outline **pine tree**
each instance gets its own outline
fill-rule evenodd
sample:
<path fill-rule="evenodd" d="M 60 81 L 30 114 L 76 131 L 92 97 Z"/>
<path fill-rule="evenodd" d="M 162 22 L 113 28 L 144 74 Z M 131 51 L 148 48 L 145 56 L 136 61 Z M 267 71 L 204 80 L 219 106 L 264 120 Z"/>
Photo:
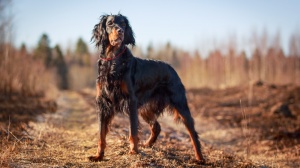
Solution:
<path fill-rule="evenodd" d="M 79 38 L 76 45 L 76 49 L 75 51 L 76 57 L 75 59 L 78 64 L 79 62 L 79 65 L 85 66 L 89 66 L 91 65 L 90 60 L 90 56 L 89 51 L 87 45 L 83 40 L 82 38 Z"/>
<path fill-rule="evenodd" d="M 54 49 L 54 61 L 53 61 L 55 68 L 56 66 L 58 77 L 59 75 L 58 87 L 61 89 L 68 89 L 68 68 L 66 63 L 65 62 L 64 57 L 61 50 L 59 45 L 56 45 Z"/>
<path fill-rule="evenodd" d="M 20 56 L 23 57 L 29 56 L 28 55 L 28 53 L 27 48 L 25 43 L 22 43 L 21 48 L 20 46 L 20 50 L 19 53 L 20 51 Z"/>
<path fill-rule="evenodd" d="M 43 60 L 46 67 L 49 68 L 51 66 L 52 62 L 52 55 L 50 46 L 50 42 L 48 37 L 47 34 L 43 34 L 40 39 L 34 53 L 34 59 L 39 59 Z"/>

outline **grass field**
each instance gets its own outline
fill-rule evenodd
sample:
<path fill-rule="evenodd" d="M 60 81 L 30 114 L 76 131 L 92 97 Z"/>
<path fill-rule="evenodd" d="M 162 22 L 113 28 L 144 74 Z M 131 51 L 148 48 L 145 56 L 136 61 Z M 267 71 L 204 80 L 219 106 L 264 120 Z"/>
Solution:
<path fill-rule="evenodd" d="M 60 92 L 57 102 L 57 113 L 39 113 L 29 118 L 22 115 L 11 115 L 7 121 L 1 119 L 1 166 L 6 167 L 298 167 L 300 163 L 299 156 L 300 152 L 299 139 L 300 135 L 299 108 L 300 89 L 293 86 L 285 86 L 263 85 L 258 84 L 248 88 L 237 87 L 224 90 L 215 90 L 205 89 L 189 90 L 187 94 L 190 108 L 195 120 L 196 128 L 200 137 L 204 155 L 207 161 L 206 165 L 199 165 L 195 162 L 192 147 L 187 133 L 183 125 L 174 123 L 172 117 L 166 114 L 159 121 L 162 126 L 162 131 L 156 144 L 151 148 L 140 148 L 140 153 L 136 155 L 128 154 L 129 147 L 128 136 L 128 118 L 120 114 L 114 118 L 107 140 L 108 144 L 104 161 L 96 163 L 89 162 L 87 157 L 96 153 L 98 132 L 97 118 L 94 107 L 94 91 L 87 89 L 79 92 L 71 91 Z M 147 124 L 141 121 L 140 138 L 142 143 L 150 134 Z M 48 102 L 39 102 L 44 105 L 44 109 L 36 107 L 42 111 L 48 111 L 55 106 Z M 283 108 L 284 104 L 288 106 L 288 110 Z M 252 93 L 249 98 L 249 88 Z"/>

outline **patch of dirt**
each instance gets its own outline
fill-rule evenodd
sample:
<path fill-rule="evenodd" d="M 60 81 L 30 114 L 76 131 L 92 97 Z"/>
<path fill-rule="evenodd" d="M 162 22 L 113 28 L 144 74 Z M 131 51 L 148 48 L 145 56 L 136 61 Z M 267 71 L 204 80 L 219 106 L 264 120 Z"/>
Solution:
<path fill-rule="evenodd" d="M 272 85 L 267 85 L 262 83 L 258 83 L 247 87 L 236 87 L 223 90 L 217 90 L 203 89 L 191 90 L 187 93 L 192 113 L 196 121 L 196 127 L 200 134 L 200 137 L 206 142 L 218 148 L 223 150 L 251 160 L 256 163 L 264 163 L 270 166 L 281 167 L 300 167 L 300 87 L 296 87 L 291 85 L 278 86 Z"/>
<path fill-rule="evenodd" d="M 18 93 L 12 93 L 8 95 L 0 92 L 0 137 L 7 135 L 7 138 L 13 138 L 13 136 L 21 136 L 22 132 L 26 131 L 25 128 L 27 124 L 31 121 L 36 120 L 36 117 L 44 113 L 53 112 L 57 111 L 57 105 L 55 101 L 47 99 L 43 94 L 39 93 L 32 95 L 25 95 Z"/>
<path fill-rule="evenodd" d="M 300 88 L 293 86 L 277 86 L 260 84 L 247 87 L 238 87 L 221 90 L 200 89 L 187 91 L 189 105 L 196 124 L 196 129 L 199 134 L 204 156 L 208 162 L 204 165 L 199 165 L 194 159 L 194 154 L 188 134 L 184 126 L 173 121 L 173 117 L 166 114 L 159 119 L 162 129 L 157 141 L 152 148 L 140 148 L 140 153 L 136 155 L 128 154 L 129 148 L 128 133 L 129 121 L 127 116 L 120 114 L 116 116 L 111 124 L 107 139 L 107 146 L 104 161 L 96 163 L 89 162 L 87 157 L 94 154 L 97 148 L 98 134 L 98 125 L 94 102 L 94 91 L 87 89 L 80 92 L 68 91 L 62 92 L 57 100 L 58 107 L 56 113 L 41 114 L 23 126 L 26 131 L 22 136 L 11 137 L 7 140 L 6 135 L 1 137 L 1 165 L 5 167 L 300 167 L 299 157 L 300 151 L 299 141 L 300 119 Z M 140 135 L 141 143 L 147 139 L 150 134 L 147 124 L 140 118 L 141 124 Z"/>

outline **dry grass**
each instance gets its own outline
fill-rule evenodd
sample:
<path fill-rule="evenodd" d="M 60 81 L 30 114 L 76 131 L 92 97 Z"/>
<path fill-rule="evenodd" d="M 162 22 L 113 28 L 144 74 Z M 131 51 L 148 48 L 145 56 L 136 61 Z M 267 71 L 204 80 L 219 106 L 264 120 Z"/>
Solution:
<path fill-rule="evenodd" d="M 255 163 L 260 164 L 264 164 L 275 167 L 299 167 L 300 163 L 299 155 L 300 135 L 300 105 L 300 88 L 290 85 L 281 86 L 269 85 L 253 85 L 252 105 L 246 105 L 248 97 L 248 90 L 244 87 L 236 87 L 223 90 L 213 90 L 207 89 L 193 90 L 188 93 L 191 108 L 193 113 L 196 118 L 197 127 L 201 134 L 202 139 L 220 149 L 234 153 L 238 155 L 249 159 Z"/>
<path fill-rule="evenodd" d="M 47 71 L 46 70 L 43 65 L 40 61 L 33 61 L 31 57 L 25 56 L 20 55 L 16 52 L 11 54 L 7 57 L 0 55 L 1 60 L 0 63 L 0 77 L 1 75 L 0 91 L 2 95 L 11 96 L 16 93 L 24 95 L 24 96 L 29 95 L 34 95 L 43 93 L 47 90 L 50 85 L 56 82 L 50 82 L 55 80 L 51 72 Z"/>
<path fill-rule="evenodd" d="M 44 65 L 37 61 L 34 61 L 29 57 L 22 56 L 16 51 L 8 46 L 10 52 L 4 56 L 3 53 L 0 53 L 0 80 L 1 78 L 0 87 L 0 128 L 1 152 L 0 159 L 1 157 L 0 166 L 8 166 L 7 161 L 9 158 L 13 158 L 14 152 L 17 150 L 21 150 L 31 138 L 27 132 L 28 122 L 35 120 L 37 116 L 45 112 L 50 111 L 54 112 L 57 108 L 56 104 L 52 99 L 57 98 L 57 91 L 52 82 L 54 78 L 52 77 L 51 72 L 45 70 Z"/>
<path fill-rule="evenodd" d="M 95 77 L 97 76 L 96 71 L 96 67 L 94 70 L 92 67 L 88 67 L 76 65 L 73 65 L 69 66 L 69 80 L 70 86 L 69 86 L 71 90 L 80 90 L 86 87 L 94 87 L 95 81 Z"/>
<path fill-rule="evenodd" d="M 3 166 L 18 167 L 256 167 L 259 165 L 236 155 L 215 148 L 211 145 L 203 143 L 203 149 L 204 155 L 207 160 L 207 165 L 199 165 L 194 160 L 194 155 L 190 141 L 187 134 L 175 128 L 162 120 L 162 132 L 158 139 L 158 142 L 151 148 L 140 148 L 140 152 L 137 156 L 128 154 L 129 143 L 128 142 L 128 118 L 121 115 L 116 116 L 111 126 L 111 130 L 107 137 L 108 145 L 104 161 L 96 163 L 89 162 L 87 157 L 94 154 L 96 150 L 97 134 L 98 125 L 93 106 L 87 103 L 94 99 L 90 94 L 86 92 L 80 94 L 73 92 L 64 92 L 58 100 L 59 110 L 54 114 L 44 115 L 41 122 L 30 122 L 26 129 L 28 132 L 27 137 L 17 143 L 16 140 L 7 141 L 2 139 L 3 150 L 1 158 L 5 158 L 2 164 Z M 140 137 L 143 142 L 149 134 L 146 124 L 142 124 L 141 134 Z"/>

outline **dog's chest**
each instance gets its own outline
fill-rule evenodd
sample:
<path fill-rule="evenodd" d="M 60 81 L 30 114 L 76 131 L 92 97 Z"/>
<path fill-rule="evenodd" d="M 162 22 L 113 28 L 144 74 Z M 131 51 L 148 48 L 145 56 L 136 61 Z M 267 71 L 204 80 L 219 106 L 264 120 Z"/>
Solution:
<path fill-rule="evenodd" d="M 127 70 L 127 66 L 125 61 L 120 60 L 117 60 L 113 61 L 103 61 L 99 64 L 98 73 L 98 79 L 100 82 L 102 86 L 101 90 L 103 98 L 104 97 L 106 97 L 106 100 L 110 101 L 114 104 L 118 104 L 127 98 L 126 87 L 124 77 Z"/>
<path fill-rule="evenodd" d="M 119 81 L 123 79 L 125 73 L 127 68 L 126 63 L 125 61 L 121 59 L 122 60 L 105 61 L 101 61 L 98 66 L 98 80 L 102 81 L 100 82 L 102 83 L 106 83 L 110 85 L 114 85 Z"/>

